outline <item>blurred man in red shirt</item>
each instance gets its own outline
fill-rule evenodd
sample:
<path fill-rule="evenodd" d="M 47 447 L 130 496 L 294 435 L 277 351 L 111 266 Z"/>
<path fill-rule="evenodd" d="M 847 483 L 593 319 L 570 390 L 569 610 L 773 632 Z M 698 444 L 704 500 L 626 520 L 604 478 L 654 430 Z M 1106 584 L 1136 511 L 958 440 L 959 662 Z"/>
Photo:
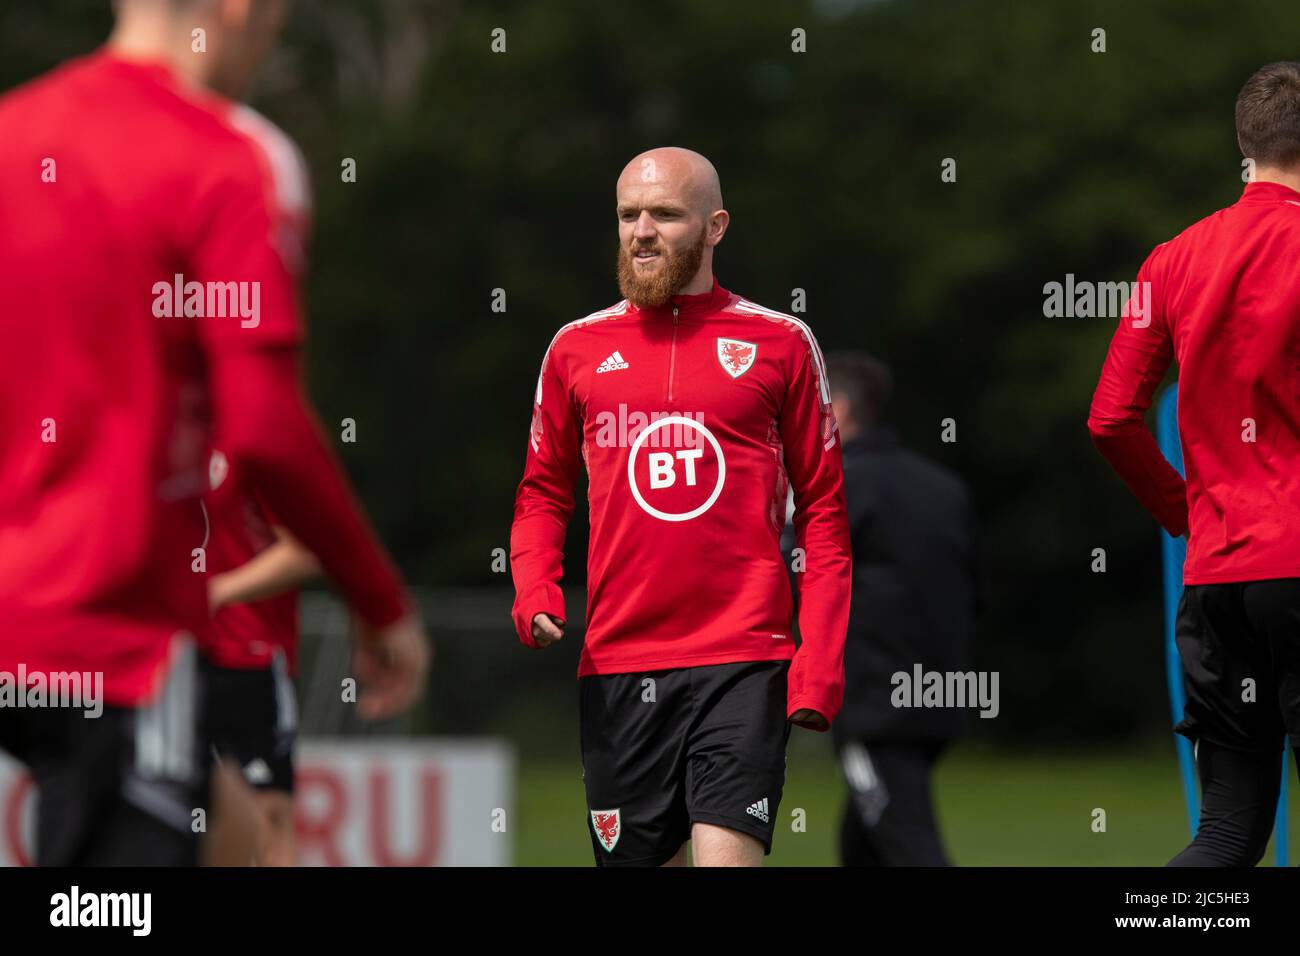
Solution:
<path fill-rule="evenodd" d="M 1176 634 L 1187 685 L 1187 706 L 1177 730 L 1194 741 L 1204 796 L 1198 835 L 1170 865 L 1250 866 L 1260 861 L 1272 832 L 1285 740 L 1300 748 L 1300 402 L 1300 62 L 1264 66 L 1242 88 L 1235 107 L 1238 144 L 1255 173 L 1238 202 L 1194 224 L 1154 250 L 1138 272 L 1138 288 L 1113 338 L 1092 404 L 1089 425 L 1094 441 L 1141 502 L 1171 535 L 1189 536 Z M 1142 419 L 1161 379 L 1174 359 L 1179 365 L 1178 417 L 1186 481 L 1167 463 Z"/>
<path fill-rule="evenodd" d="M 202 693 L 193 644 L 209 622 L 200 497 L 207 488 L 209 446 L 214 440 L 248 476 L 276 514 L 338 582 L 365 625 L 357 664 L 370 686 L 361 711 L 373 717 L 408 707 L 421 687 L 428 656 L 425 634 L 399 576 L 372 533 L 304 399 L 298 377 L 303 331 L 296 292 L 305 263 L 309 192 L 302 161 L 292 143 L 268 121 L 224 96 L 241 96 L 278 33 L 287 4 L 274 0 L 119 0 L 117 26 L 107 46 L 3 96 L 0 107 L 0 372 L 0 670 L 36 675 L 101 674 L 105 708 L 97 720 L 65 707 L 0 711 L 0 744 L 30 766 L 38 789 L 37 862 L 44 864 L 192 863 L 206 789 L 208 751 L 198 714 Z"/>
<path fill-rule="evenodd" d="M 216 753 L 241 777 L 244 793 L 229 799 L 247 800 L 253 821 L 252 858 L 257 865 L 287 866 L 295 863 L 294 764 L 298 711 L 294 686 L 298 644 L 298 588 L 321 573 L 318 560 L 276 518 L 265 500 L 220 450 L 213 450 L 210 468 L 211 491 L 205 500 L 208 529 L 207 561 L 209 601 L 213 616 L 202 649 L 208 665 L 205 676 L 209 702 L 209 730 Z M 245 842 L 232 832 L 227 859 L 236 866 L 248 863 Z"/>

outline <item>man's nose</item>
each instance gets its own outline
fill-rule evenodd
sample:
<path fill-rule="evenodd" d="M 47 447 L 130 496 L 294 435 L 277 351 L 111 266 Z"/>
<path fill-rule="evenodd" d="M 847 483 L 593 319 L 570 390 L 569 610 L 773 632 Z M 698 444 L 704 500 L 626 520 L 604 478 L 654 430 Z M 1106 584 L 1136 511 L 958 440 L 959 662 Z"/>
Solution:
<path fill-rule="evenodd" d="M 653 220 L 651 216 L 648 212 L 643 212 L 638 218 L 634 229 L 633 236 L 636 239 L 651 239 L 655 238 L 657 234 L 653 226 Z"/>

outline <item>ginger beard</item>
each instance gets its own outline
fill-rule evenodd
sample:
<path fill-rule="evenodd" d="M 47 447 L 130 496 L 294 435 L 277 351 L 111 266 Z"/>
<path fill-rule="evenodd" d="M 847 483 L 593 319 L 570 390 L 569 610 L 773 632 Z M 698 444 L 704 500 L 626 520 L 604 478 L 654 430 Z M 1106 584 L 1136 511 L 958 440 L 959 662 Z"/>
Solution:
<path fill-rule="evenodd" d="M 682 250 L 673 253 L 658 239 L 651 242 L 638 242 L 630 249 L 620 242 L 618 249 L 618 281 L 621 294 L 631 303 L 639 307 L 659 307 L 664 305 L 688 283 L 699 271 L 706 243 L 707 223 L 696 239 Z M 659 266 L 648 268 L 636 265 L 635 255 L 640 250 L 660 253 Z"/>

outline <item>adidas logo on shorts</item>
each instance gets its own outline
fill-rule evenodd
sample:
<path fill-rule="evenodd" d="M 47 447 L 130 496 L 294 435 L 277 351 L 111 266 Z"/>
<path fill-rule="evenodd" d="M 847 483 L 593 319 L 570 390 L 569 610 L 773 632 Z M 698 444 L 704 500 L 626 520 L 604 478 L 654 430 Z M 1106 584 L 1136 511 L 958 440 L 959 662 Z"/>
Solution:
<path fill-rule="evenodd" d="M 260 757 L 251 761 L 243 767 L 243 775 L 250 784 L 257 785 L 271 782 L 273 775 L 267 763 Z"/>
<path fill-rule="evenodd" d="M 747 807 L 746 812 L 762 821 L 765 824 L 770 822 L 768 802 L 768 798 L 763 798 Z"/>
<path fill-rule="evenodd" d="M 596 370 L 597 374 L 630 368 L 629 363 L 622 357 L 620 352 L 616 350 L 602 362 Z"/>

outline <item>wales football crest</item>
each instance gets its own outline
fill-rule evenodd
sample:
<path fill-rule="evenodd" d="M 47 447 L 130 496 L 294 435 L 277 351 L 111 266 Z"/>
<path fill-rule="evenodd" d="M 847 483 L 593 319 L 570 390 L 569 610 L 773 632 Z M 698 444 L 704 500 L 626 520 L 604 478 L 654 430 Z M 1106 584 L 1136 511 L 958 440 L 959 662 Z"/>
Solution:
<path fill-rule="evenodd" d="M 612 852 L 621 835 L 620 808 L 609 810 L 592 810 L 591 815 L 593 827 L 598 840 L 606 852 Z"/>
<path fill-rule="evenodd" d="M 755 344 L 721 337 L 717 341 L 717 357 L 723 369 L 734 379 L 743 374 L 751 368 L 755 360 L 757 348 Z"/>

